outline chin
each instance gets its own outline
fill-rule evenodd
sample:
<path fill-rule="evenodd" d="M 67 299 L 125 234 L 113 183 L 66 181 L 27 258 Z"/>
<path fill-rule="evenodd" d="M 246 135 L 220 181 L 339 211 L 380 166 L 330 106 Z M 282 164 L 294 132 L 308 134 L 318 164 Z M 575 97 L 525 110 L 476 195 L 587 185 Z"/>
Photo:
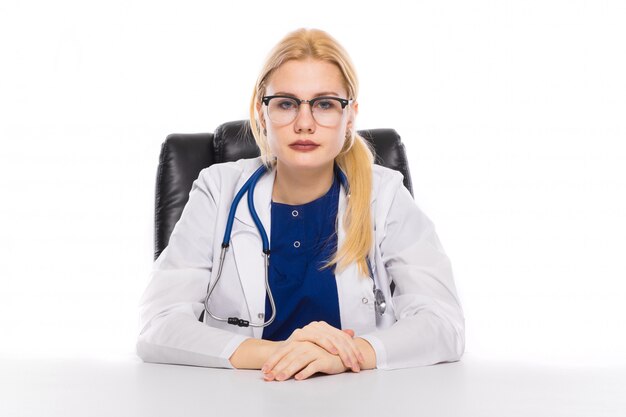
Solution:
<path fill-rule="evenodd" d="M 323 168 L 328 166 L 332 166 L 334 159 L 326 160 L 322 160 L 318 158 L 288 158 L 283 160 L 282 159 L 282 164 L 288 166 L 292 169 L 315 170 Z"/>

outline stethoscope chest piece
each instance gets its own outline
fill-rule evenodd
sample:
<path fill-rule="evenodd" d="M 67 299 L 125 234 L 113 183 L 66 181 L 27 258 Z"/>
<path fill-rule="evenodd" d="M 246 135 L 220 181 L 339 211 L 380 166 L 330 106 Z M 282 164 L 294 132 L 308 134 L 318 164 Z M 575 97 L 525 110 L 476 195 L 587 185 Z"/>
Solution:
<path fill-rule="evenodd" d="M 386 309 L 386 302 L 385 298 L 381 289 L 377 288 L 374 290 L 375 304 L 375 309 L 377 314 L 381 316 L 383 315 Z"/>

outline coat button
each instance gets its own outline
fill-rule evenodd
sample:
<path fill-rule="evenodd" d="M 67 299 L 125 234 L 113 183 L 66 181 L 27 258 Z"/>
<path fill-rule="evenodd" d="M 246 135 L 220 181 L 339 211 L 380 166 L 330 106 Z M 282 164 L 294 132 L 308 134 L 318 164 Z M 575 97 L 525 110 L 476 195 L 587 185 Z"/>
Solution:
<path fill-rule="evenodd" d="M 263 319 L 264 317 L 264 313 L 258 313 L 258 317 L 259 319 Z"/>
<path fill-rule="evenodd" d="M 299 241 L 295 241 L 293 244 L 293 245 L 295 248 L 299 248 L 300 247 L 300 243 Z"/>
<path fill-rule="evenodd" d="M 365 304 L 369 303 L 368 302 L 368 299 L 365 297 L 362 298 L 362 303 Z"/>
<path fill-rule="evenodd" d="M 292 212 L 292 216 L 295 217 L 297 217 L 299 213 L 298 212 L 297 210 L 293 210 Z"/>

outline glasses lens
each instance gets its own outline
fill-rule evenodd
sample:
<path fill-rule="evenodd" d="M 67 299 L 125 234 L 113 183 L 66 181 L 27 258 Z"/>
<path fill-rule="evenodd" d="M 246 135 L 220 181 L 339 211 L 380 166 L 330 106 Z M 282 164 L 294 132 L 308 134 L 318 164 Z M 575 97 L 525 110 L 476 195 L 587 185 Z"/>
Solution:
<path fill-rule="evenodd" d="M 291 123 L 296 117 L 298 110 L 298 103 L 292 98 L 274 97 L 269 102 L 268 109 L 268 113 L 271 121 L 280 125 Z"/>
<path fill-rule="evenodd" d="M 342 119 L 343 109 L 339 100 L 328 98 L 321 98 L 313 103 L 312 111 L 315 121 L 320 125 L 330 127 L 338 125 Z"/>

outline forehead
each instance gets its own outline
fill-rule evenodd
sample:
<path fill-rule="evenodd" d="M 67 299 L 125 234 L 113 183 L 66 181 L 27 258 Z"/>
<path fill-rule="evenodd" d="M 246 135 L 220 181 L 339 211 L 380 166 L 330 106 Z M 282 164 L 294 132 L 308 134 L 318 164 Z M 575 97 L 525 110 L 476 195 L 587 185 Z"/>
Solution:
<path fill-rule="evenodd" d="M 337 66 L 328 62 L 317 60 L 307 59 L 309 60 L 291 60 L 284 63 L 273 72 L 268 83 L 266 94 L 270 95 L 280 92 L 293 94 L 300 98 L 306 99 L 322 93 L 333 92 L 344 98 L 347 92 L 342 74 Z"/>

